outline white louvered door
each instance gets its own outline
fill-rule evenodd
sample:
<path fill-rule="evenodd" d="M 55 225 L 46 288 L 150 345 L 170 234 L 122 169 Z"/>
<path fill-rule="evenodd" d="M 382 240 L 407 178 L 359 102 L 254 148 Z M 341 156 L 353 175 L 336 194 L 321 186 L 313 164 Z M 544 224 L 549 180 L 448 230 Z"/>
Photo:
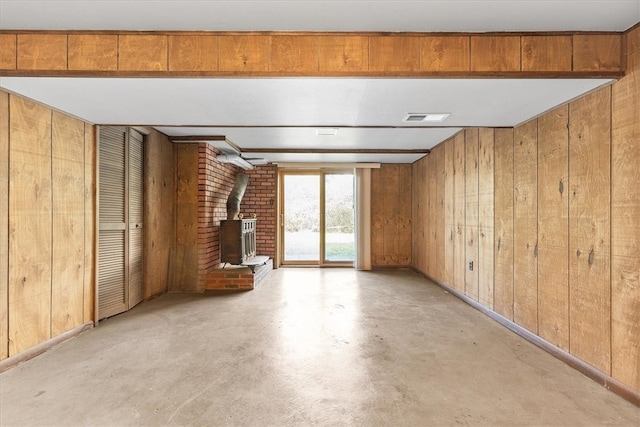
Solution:
<path fill-rule="evenodd" d="M 142 232 L 143 186 L 142 166 L 143 136 L 137 131 L 121 127 L 102 126 L 100 130 L 99 147 L 99 221 L 98 298 L 98 318 L 102 319 L 125 311 L 142 301 L 143 295 L 142 266 Z"/>

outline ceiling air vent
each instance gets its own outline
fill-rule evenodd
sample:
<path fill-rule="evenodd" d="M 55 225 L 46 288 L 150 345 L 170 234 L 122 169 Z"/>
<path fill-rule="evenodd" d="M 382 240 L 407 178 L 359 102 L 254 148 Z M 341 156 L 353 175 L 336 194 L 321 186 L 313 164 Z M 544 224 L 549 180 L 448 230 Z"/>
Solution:
<path fill-rule="evenodd" d="M 447 119 L 451 115 L 448 113 L 410 113 L 402 120 L 405 122 L 423 122 L 438 123 L 442 122 Z"/>

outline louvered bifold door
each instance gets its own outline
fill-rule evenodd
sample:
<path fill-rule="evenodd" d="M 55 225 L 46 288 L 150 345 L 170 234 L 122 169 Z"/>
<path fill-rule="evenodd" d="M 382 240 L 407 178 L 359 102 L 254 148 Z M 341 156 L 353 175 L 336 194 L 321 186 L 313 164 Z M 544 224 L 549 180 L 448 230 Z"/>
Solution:
<path fill-rule="evenodd" d="M 130 129 L 129 138 L 129 190 L 128 194 L 129 208 L 129 243 L 128 247 L 129 257 L 129 309 L 143 300 L 143 185 L 143 135 L 135 130 Z"/>
<path fill-rule="evenodd" d="M 128 304 L 128 293 L 125 286 L 126 282 L 126 210 L 125 197 L 126 181 L 126 154 L 127 132 L 125 127 L 100 127 L 99 142 L 99 215 L 98 280 L 98 318 L 102 319 L 126 311 Z"/>

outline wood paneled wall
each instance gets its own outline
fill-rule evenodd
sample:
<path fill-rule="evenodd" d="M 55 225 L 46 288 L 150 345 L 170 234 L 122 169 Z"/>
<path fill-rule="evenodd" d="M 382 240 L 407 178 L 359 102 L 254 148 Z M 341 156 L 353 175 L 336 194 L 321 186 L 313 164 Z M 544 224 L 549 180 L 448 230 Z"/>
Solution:
<path fill-rule="evenodd" d="M 620 76 L 623 70 L 622 33 L 536 34 L 468 34 L 416 33 L 394 34 L 367 33 L 278 33 L 178 32 L 91 32 L 1 31 L 0 36 L 0 75 L 114 75 L 275 76 L 406 75 L 410 76 L 451 75 L 466 76 L 511 75 L 531 76 L 564 75 Z"/>
<path fill-rule="evenodd" d="M 640 173 L 638 167 L 640 156 L 640 33 L 639 28 L 629 33 L 628 74 L 623 79 L 512 129 L 475 129 L 463 131 L 435 148 L 431 154 L 413 164 L 413 264 L 416 269 L 459 291 L 640 393 Z M 444 210 L 424 209 L 433 193 L 444 192 Z M 428 184 L 443 167 L 445 179 L 434 188 Z M 430 254 L 445 252 L 444 270 Z M 470 260 L 474 260 L 474 272 L 469 271 Z M 454 266 L 447 266 L 452 258 Z"/>
<path fill-rule="evenodd" d="M 412 167 L 408 164 L 386 164 L 377 169 L 371 169 L 371 251 L 372 267 L 410 266 L 412 259 L 412 183 Z"/>
<path fill-rule="evenodd" d="M 1 358 L 12 356 L 63 333 L 94 320 L 95 201 L 95 127 L 26 99 L 0 91 L 0 160 L 2 164 L 0 176 L 0 200 L 5 204 L 0 215 L 0 282 Z"/>

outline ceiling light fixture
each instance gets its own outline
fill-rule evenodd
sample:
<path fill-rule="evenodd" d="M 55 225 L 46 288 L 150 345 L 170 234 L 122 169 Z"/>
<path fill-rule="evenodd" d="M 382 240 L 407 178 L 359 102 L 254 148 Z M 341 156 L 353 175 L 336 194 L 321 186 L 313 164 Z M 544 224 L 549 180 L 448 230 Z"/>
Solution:
<path fill-rule="evenodd" d="M 447 119 L 450 115 L 450 113 L 410 113 L 404 117 L 403 122 L 421 122 L 440 123 Z"/>
<path fill-rule="evenodd" d="M 316 130 L 316 135 L 321 136 L 336 136 L 338 132 L 338 128 L 319 128 L 317 129 Z"/>

